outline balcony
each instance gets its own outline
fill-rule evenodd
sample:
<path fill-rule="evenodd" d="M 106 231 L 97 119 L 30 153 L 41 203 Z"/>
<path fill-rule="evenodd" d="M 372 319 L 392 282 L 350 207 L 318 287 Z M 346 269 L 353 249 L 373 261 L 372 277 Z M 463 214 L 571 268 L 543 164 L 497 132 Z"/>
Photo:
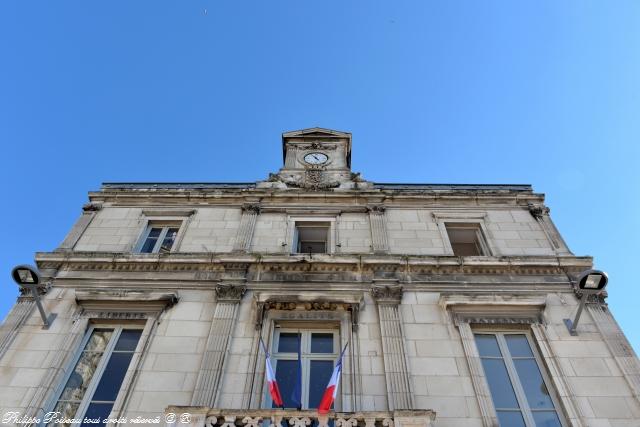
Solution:
<path fill-rule="evenodd" d="M 254 410 L 212 409 L 204 407 L 178 406 L 171 406 L 166 409 L 164 417 L 166 427 L 432 427 L 436 413 L 430 410 L 400 410 L 388 412 L 331 412 L 325 415 L 319 415 L 317 411 L 309 410 L 304 411 L 272 409 Z"/>

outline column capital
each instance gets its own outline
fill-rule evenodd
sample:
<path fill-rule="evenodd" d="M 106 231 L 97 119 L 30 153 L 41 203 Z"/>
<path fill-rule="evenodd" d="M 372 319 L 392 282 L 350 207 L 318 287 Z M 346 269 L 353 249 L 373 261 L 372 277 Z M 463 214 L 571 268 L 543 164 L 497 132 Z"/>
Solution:
<path fill-rule="evenodd" d="M 383 205 L 368 205 L 367 208 L 367 212 L 375 214 L 382 214 L 386 211 L 386 207 Z"/>
<path fill-rule="evenodd" d="M 549 215 L 550 210 L 548 207 L 543 204 L 537 204 L 529 203 L 528 206 L 529 211 L 534 218 L 538 219 L 546 215 Z"/>
<path fill-rule="evenodd" d="M 376 300 L 378 304 L 399 304 L 402 298 L 403 289 L 402 286 L 397 284 L 393 285 L 378 285 L 374 284 L 371 289 L 371 293 L 372 297 Z"/>
<path fill-rule="evenodd" d="M 256 203 L 246 203 L 241 206 L 241 210 L 244 212 L 259 214 L 260 212 L 260 204 Z"/>
<path fill-rule="evenodd" d="M 221 284 L 215 286 L 215 291 L 218 302 L 227 302 L 238 303 L 242 298 L 246 291 L 246 285 Z"/>

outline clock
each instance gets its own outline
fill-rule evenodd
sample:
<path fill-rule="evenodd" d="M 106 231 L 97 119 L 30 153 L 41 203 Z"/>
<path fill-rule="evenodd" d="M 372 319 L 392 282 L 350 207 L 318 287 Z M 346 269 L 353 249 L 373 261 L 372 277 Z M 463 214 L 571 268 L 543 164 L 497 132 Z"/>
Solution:
<path fill-rule="evenodd" d="M 320 165 L 326 163 L 328 160 L 328 156 L 325 154 L 317 152 L 313 153 L 309 153 L 304 156 L 304 161 L 309 164 L 314 165 Z"/>

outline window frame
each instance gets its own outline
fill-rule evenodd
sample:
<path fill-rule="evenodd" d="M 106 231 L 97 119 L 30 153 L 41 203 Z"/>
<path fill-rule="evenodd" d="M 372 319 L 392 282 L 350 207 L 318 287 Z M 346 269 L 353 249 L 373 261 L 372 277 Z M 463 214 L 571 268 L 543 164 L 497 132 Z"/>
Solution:
<path fill-rule="evenodd" d="M 277 351 L 279 344 L 280 333 L 302 333 L 301 353 L 302 361 L 302 410 L 314 410 L 309 408 L 310 361 L 315 360 L 322 360 L 331 361 L 333 370 L 340 354 L 341 349 L 341 329 L 339 323 L 324 323 L 318 324 L 305 321 L 300 322 L 276 322 L 271 333 L 271 338 L 269 345 L 271 360 L 275 375 L 277 376 L 278 360 L 297 360 L 297 353 L 284 352 L 280 353 Z M 311 333 L 333 333 L 333 353 L 310 353 Z M 338 393 L 333 405 L 335 411 L 340 411 L 342 408 L 342 400 L 343 378 L 340 382 L 338 389 Z M 268 389 L 265 387 L 263 391 L 262 408 L 272 408 L 273 401 Z M 344 369 L 342 375 L 345 376 Z"/>
<path fill-rule="evenodd" d="M 132 329 L 139 330 L 141 334 L 126 371 L 130 369 L 135 357 L 136 353 L 139 353 L 145 339 L 144 335 L 146 324 L 137 322 L 124 324 L 122 323 L 96 322 L 88 325 L 87 329 L 70 362 L 67 366 L 67 371 L 57 386 L 48 412 L 53 411 L 57 405 L 68 381 L 73 373 L 77 364 L 79 361 L 85 348 L 95 329 L 112 329 L 113 333 L 107 345 L 104 350 L 101 358 L 92 377 L 73 418 L 84 419 L 86 413 L 112 354 L 121 334 L 124 329 Z M 118 392 L 114 400 L 114 407 L 123 393 L 124 385 L 128 386 L 126 373 L 122 381 Z M 83 422 L 70 424 L 74 427 L 80 426 Z M 40 426 L 47 426 L 43 421 Z"/>
<path fill-rule="evenodd" d="M 480 360 L 484 357 L 480 355 L 475 339 L 475 335 L 490 335 L 495 336 L 499 348 L 517 401 L 526 427 L 537 427 L 533 415 L 534 410 L 532 410 L 518 374 L 510 351 L 506 342 L 505 335 L 524 335 L 528 343 L 541 376 L 544 384 L 547 389 L 555 411 L 562 427 L 566 427 L 568 425 L 563 413 L 561 402 L 554 387 L 553 383 L 538 349 L 535 341 L 529 328 L 491 328 L 473 327 L 472 332 L 474 339 L 474 344 Z M 488 380 L 487 373 L 481 363 L 484 380 L 488 385 Z M 494 409 L 496 412 L 496 418 L 498 411 L 494 403 Z M 490 392 L 490 397 L 493 403 L 493 396 Z"/>
<path fill-rule="evenodd" d="M 184 218 L 147 218 L 133 250 L 134 253 L 143 254 L 157 254 L 162 253 L 160 250 L 162 243 L 169 229 L 174 228 L 178 228 L 178 231 L 171 247 L 168 253 L 177 252 L 182 241 L 186 227 L 186 222 Z M 152 252 L 141 252 L 142 249 L 148 238 L 150 233 L 153 228 L 162 228 Z"/>
<path fill-rule="evenodd" d="M 287 242 L 289 242 L 289 254 L 294 255 L 300 255 L 309 254 L 306 252 L 297 252 L 297 250 L 299 239 L 297 228 L 298 223 L 311 222 L 324 222 L 328 223 L 327 240 L 325 247 L 325 252 L 321 253 L 311 253 L 314 254 L 334 254 L 336 251 L 336 216 L 289 216 L 288 219 L 289 224 L 288 229 L 288 235 Z"/>
<path fill-rule="evenodd" d="M 453 250 L 447 229 L 447 224 L 451 224 L 454 228 L 458 224 L 470 225 L 477 226 L 477 234 L 479 243 L 484 253 L 476 256 L 493 256 L 498 252 L 493 243 L 488 237 L 489 235 L 486 223 L 486 213 L 482 212 L 433 212 L 432 214 L 438 226 L 443 243 L 445 255 L 456 256 Z"/>
<path fill-rule="evenodd" d="M 444 226 L 447 234 L 448 244 L 452 254 L 455 256 L 487 256 L 491 254 L 488 244 L 482 230 L 480 223 L 476 222 L 465 222 L 444 220 Z M 454 250 L 449 231 L 456 229 L 467 229 L 475 231 L 476 242 L 480 253 L 476 255 L 456 255 Z"/>

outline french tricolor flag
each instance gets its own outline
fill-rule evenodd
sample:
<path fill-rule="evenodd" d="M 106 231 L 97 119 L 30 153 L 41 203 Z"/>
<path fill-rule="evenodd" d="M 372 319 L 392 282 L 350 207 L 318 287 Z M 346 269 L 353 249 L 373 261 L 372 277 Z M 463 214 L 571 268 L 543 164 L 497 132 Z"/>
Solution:
<path fill-rule="evenodd" d="M 267 351 L 261 337 L 260 342 L 264 351 L 266 355 L 266 376 L 270 394 L 275 405 L 279 407 L 284 408 L 284 404 L 281 395 L 276 379 L 275 375 L 273 371 L 269 353 Z"/>
<path fill-rule="evenodd" d="M 333 371 L 332 375 L 325 391 L 318 407 L 318 414 L 325 414 L 329 412 L 334 401 L 337 395 L 337 391 L 340 379 L 342 369 L 342 365 L 343 357 L 347 347 L 348 343 L 347 344 L 342 351 Z"/>

